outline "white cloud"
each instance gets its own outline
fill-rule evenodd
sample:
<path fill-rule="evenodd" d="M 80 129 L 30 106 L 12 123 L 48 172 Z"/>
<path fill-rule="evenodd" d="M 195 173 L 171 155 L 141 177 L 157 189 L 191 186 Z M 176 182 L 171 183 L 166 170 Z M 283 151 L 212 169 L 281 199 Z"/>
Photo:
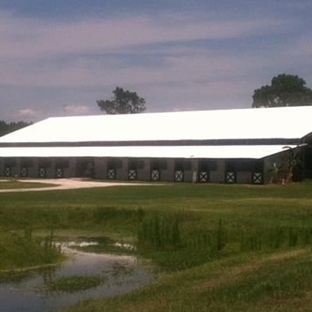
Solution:
<path fill-rule="evenodd" d="M 207 21 L 204 15 L 167 14 L 154 16 L 129 17 L 65 22 L 46 22 L 42 20 L 21 18 L 3 12 L 0 16 L 0 84 L 14 86 L 39 87 L 86 87 L 90 86 L 153 83 L 178 82 L 194 80 L 206 80 L 212 77 L 219 77 L 259 66 L 259 62 L 250 62 L 243 55 L 227 55 L 229 53 L 211 54 L 207 48 L 196 48 L 192 47 L 194 40 L 203 39 L 219 39 L 238 38 L 287 30 L 287 24 L 278 20 L 257 19 L 253 20 Z M 151 57 L 161 58 L 161 63 L 156 65 L 148 64 L 123 64 L 115 53 L 126 53 L 130 61 L 132 55 L 139 57 L 143 46 L 143 53 L 155 53 Z M 147 48 L 150 44 L 175 43 L 166 50 L 158 48 Z M 96 55 L 101 55 L 101 59 L 97 59 Z"/>
<path fill-rule="evenodd" d="M 255 55 L 233 55 L 210 53 L 201 49 L 190 49 L 176 55 L 162 56 L 162 64 L 148 65 L 143 64 L 129 65 L 125 66 L 121 61 L 111 60 L 111 58 L 105 59 L 101 61 L 92 58 L 84 59 L 83 58 L 71 60 L 61 65 L 53 62 L 45 64 L 40 68 L 36 70 L 33 64 L 23 66 L 18 62 L 11 64 L 6 68 L 6 64 L 2 65 L 3 72 L 10 71 L 10 75 L 0 75 L 0 82 L 1 84 L 44 87 L 73 87 L 100 86 L 107 85 L 111 86 L 129 84 L 146 84 L 182 82 L 208 80 L 212 79 L 217 80 L 224 77 L 232 77 L 247 72 L 252 72 L 267 67 L 276 62 L 274 57 L 268 59 Z"/>
<path fill-rule="evenodd" d="M 19 116 L 22 118 L 26 117 L 27 118 L 31 118 L 35 116 L 36 116 L 37 112 L 36 112 L 33 110 L 29 108 L 25 108 L 20 110 L 19 111 Z"/>
<path fill-rule="evenodd" d="M 293 24 L 291 20 L 271 20 L 264 17 L 251 20 L 214 20 L 202 14 L 180 14 L 100 19 L 93 20 L 87 19 L 64 22 L 24 18 L 5 13 L 0 14 L 0 86 L 10 86 L 10 90 L 19 87 L 18 92 L 11 92 L 9 102 L 22 103 L 28 107 L 34 106 L 39 110 L 21 109 L 18 117 L 41 119 L 45 115 L 83 115 L 92 113 L 97 110 L 96 101 L 100 98 L 109 98 L 113 89 L 118 85 L 136 91 L 147 100 L 150 111 L 163 110 L 170 110 L 174 107 L 185 109 L 217 108 L 250 106 L 252 90 L 261 85 L 263 76 L 270 74 L 274 70 L 292 62 L 292 57 L 278 40 L 267 49 L 256 46 L 260 39 L 286 33 Z M 308 46 L 302 43 L 299 50 L 308 53 Z M 76 103 L 63 106 L 60 103 Z M 83 103 L 88 103 L 94 107 L 90 108 Z M 237 48 L 232 50 L 232 44 Z"/>
<path fill-rule="evenodd" d="M 85 115 L 90 114 L 91 111 L 89 107 L 88 106 L 80 105 L 65 105 L 64 108 L 64 114 L 70 116 L 81 115 Z"/>
<path fill-rule="evenodd" d="M 4 115 L 6 120 L 11 121 L 23 121 L 30 122 L 36 120 L 38 120 L 42 118 L 43 112 L 41 111 L 30 108 L 22 108 L 15 111 L 6 113 Z"/>
<path fill-rule="evenodd" d="M 203 39 L 219 39 L 243 37 L 278 31 L 285 31 L 286 23 L 278 20 L 257 19 L 259 20 L 208 21 L 202 16 L 188 16 L 174 15 L 150 16 L 90 20 L 56 23 L 24 18 L 17 18 L 13 15 L 2 13 L 0 17 L 0 42 L 1 48 L 0 57 L 15 58 L 39 57 L 46 58 L 62 54 L 97 53 L 111 51 L 131 46 L 170 42 L 189 41 Z"/>

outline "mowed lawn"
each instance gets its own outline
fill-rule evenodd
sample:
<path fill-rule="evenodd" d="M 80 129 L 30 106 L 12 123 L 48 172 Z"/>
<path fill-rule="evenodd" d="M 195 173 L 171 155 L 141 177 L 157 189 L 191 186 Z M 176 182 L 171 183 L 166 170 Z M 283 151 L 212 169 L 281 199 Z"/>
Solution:
<path fill-rule="evenodd" d="M 6 179 L 0 178 L 0 191 L 3 190 L 22 189 L 40 188 L 47 187 L 51 187 L 56 186 L 53 184 L 44 183 L 30 182 L 23 182 L 23 180 L 18 180 L 13 178 L 9 179 Z"/>
<path fill-rule="evenodd" d="M 106 236 L 115 239 L 141 243 L 138 253 L 153 260 L 162 271 L 156 284 L 143 288 L 124 296 L 96 301 L 89 301 L 68 309 L 71 311 L 312 311 L 312 255 L 311 251 L 312 237 L 312 183 L 308 181 L 304 183 L 284 186 L 278 185 L 261 186 L 243 185 L 187 184 L 172 184 L 145 186 L 124 186 L 105 188 L 59 191 L 0 194 L 0 224 L 2 232 L 13 231 L 21 231 L 30 227 L 35 232 L 42 233 L 54 230 L 55 235 L 66 236 Z M 171 244 L 163 242 L 168 238 Z M 171 222 L 174 226 L 169 230 Z"/>

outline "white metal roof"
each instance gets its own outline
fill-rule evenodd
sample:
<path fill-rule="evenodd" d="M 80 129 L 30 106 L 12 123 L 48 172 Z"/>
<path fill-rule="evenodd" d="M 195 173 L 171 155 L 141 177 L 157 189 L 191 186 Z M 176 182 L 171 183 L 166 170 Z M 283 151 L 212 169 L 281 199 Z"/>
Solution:
<path fill-rule="evenodd" d="M 312 114 L 312 107 L 307 106 L 303 107 L 295 107 L 248 109 L 219 110 L 161 113 L 149 113 L 126 115 L 108 115 L 65 117 L 50 118 L 7 135 L 0 138 L 0 143 L 35 142 L 56 142 L 121 141 L 192 140 L 246 139 L 288 138 L 301 138 L 312 132 L 311 118 Z"/>
<path fill-rule="evenodd" d="M 286 150 L 284 145 L 247 145 L 241 146 L 235 145 L 237 146 L 153 146 L 99 147 L 8 147 L 0 148 L 0 153 L 1 157 L 113 157 L 148 158 L 183 158 L 194 159 L 199 158 L 220 159 L 260 159 Z M 297 146 L 287 146 L 294 149 Z"/>

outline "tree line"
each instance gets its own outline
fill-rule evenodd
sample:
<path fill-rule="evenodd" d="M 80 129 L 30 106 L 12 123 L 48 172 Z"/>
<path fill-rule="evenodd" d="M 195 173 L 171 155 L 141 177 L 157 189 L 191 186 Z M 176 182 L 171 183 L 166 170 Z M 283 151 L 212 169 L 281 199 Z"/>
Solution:
<path fill-rule="evenodd" d="M 4 120 L 0 121 L 0 136 L 2 136 L 14 131 L 18 130 L 27 126 L 31 125 L 33 123 L 28 123 L 23 121 L 15 122 L 6 123 L 7 122 L 3 121 Z"/>

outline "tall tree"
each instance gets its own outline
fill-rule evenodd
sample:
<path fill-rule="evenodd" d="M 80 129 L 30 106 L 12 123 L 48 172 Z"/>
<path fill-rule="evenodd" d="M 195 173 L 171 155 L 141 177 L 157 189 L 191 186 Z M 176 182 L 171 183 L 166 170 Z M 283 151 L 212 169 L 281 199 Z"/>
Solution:
<path fill-rule="evenodd" d="M 114 97 L 110 100 L 98 100 L 97 103 L 100 109 L 107 114 L 128 114 L 141 113 L 146 109 L 145 102 L 144 98 L 139 97 L 136 92 L 131 92 L 119 87 L 115 87 L 117 88 L 113 91 Z"/>
<path fill-rule="evenodd" d="M 272 78 L 271 85 L 265 85 L 258 89 L 254 90 L 252 107 L 271 107 L 294 106 L 301 106 L 312 105 L 312 90 L 307 87 L 305 80 L 295 75 L 290 75 L 282 74 Z"/>

